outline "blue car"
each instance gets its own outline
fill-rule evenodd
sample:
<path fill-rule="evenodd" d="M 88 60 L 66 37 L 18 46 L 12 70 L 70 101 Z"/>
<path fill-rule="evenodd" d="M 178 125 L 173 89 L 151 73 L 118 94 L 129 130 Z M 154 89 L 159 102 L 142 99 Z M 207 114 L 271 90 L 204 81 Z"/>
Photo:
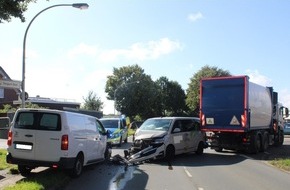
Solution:
<path fill-rule="evenodd" d="M 290 135 L 290 122 L 288 122 L 284 124 L 284 134 L 286 135 Z"/>
<path fill-rule="evenodd" d="M 108 142 L 109 142 L 113 145 L 117 145 L 120 147 L 123 142 L 127 143 L 128 139 L 128 130 L 126 124 L 126 120 L 123 118 L 101 118 L 100 120 L 104 127 L 108 132 Z"/>

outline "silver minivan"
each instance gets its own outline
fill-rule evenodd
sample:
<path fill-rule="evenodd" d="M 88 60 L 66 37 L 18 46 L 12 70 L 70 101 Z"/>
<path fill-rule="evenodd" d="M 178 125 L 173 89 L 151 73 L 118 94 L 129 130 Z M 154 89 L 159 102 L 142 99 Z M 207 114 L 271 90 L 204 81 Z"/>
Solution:
<path fill-rule="evenodd" d="M 200 130 L 200 125 L 199 118 L 193 117 L 157 117 L 148 119 L 138 128 L 135 134 L 135 139 L 130 153 L 133 154 L 145 149 L 149 147 L 160 147 L 156 156 L 157 157 L 172 159 L 176 155 L 189 152 L 194 152 L 197 154 L 202 154 L 205 147 L 205 133 Z"/>

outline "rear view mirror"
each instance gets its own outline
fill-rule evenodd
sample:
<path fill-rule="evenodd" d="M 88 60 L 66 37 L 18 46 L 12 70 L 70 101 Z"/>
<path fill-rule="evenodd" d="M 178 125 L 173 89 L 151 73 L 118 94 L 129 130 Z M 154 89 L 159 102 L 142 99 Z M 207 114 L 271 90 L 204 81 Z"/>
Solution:
<path fill-rule="evenodd" d="M 181 132 L 180 128 L 174 128 L 173 133 L 176 133 Z"/>

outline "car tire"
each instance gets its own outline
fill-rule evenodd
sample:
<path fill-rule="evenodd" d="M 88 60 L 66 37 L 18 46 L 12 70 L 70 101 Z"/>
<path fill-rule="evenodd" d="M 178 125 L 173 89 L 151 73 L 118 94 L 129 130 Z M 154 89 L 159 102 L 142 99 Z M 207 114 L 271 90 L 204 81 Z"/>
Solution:
<path fill-rule="evenodd" d="M 165 152 L 165 159 L 168 161 L 170 161 L 174 158 L 175 154 L 175 149 L 173 145 L 168 145 Z"/>
<path fill-rule="evenodd" d="M 70 176 L 75 178 L 80 176 L 83 170 L 83 161 L 84 163 L 83 159 L 84 160 L 82 155 L 79 154 L 76 159 L 74 165 L 75 166 L 71 169 Z"/>
<path fill-rule="evenodd" d="M 202 155 L 204 150 L 204 142 L 200 141 L 202 142 L 199 142 L 198 147 L 196 151 L 197 156 L 198 155 Z"/>
<path fill-rule="evenodd" d="M 32 169 L 27 166 L 23 165 L 18 165 L 18 169 L 21 175 L 25 177 L 29 176 L 31 172 Z"/>
<path fill-rule="evenodd" d="M 110 152 L 111 146 L 108 144 L 107 143 L 104 155 L 105 161 L 109 161 L 111 157 L 111 150 Z"/>

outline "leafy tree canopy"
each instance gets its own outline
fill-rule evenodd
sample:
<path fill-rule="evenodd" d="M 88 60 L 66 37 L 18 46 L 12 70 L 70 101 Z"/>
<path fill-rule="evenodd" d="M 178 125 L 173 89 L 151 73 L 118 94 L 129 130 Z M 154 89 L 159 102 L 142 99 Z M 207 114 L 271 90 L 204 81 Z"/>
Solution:
<path fill-rule="evenodd" d="M 133 117 L 137 115 L 143 117 L 147 117 L 152 114 L 152 105 L 154 102 L 154 97 L 155 90 L 154 83 L 149 75 L 145 74 L 143 69 L 137 65 L 133 65 L 129 66 L 125 66 L 120 68 L 113 68 L 113 75 L 108 76 L 106 84 L 105 91 L 108 95 L 107 98 L 110 100 L 114 100 L 115 109 L 123 114 Z"/>
<path fill-rule="evenodd" d="M 190 80 L 189 86 L 187 90 L 187 92 L 186 103 L 192 113 L 193 112 L 196 116 L 198 115 L 199 107 L 199 94 L 200 80 L 203 78 L 214 77 L 231 76 L 230 72 L 225 70 L 219 69 L 218 67 L 212 66 L 212 67 L 207 65 L 203 67 L 198 72 L 194 74 L 192 78 Z"/>
<path fill-rule="evenodd" d="M 0 23 L 3 23 L 3 21 L 9 22 L 11 21 L 11 17 L 19 18 L 21 21 L 21 22 L 25 22 L 24 12 L 27 11 L 28 4 L 32 2 L 36 3 L 38 1 L 36 0 L 0 0 Z"/>
<path fill-rule="evenodd" d="M 181 86 L 178 82 L 174 81 L 169 81 L 167 77 L 160 77 L 156 82 L 159 88 L 160 96 L 159 94 L 160 99 L 159 100 L 161 105 L 162 115 L 165 116 L 174 116 L 183 115 L 186 110 L 185 97 L 185 93 Z"/>
<path fill-rule="evenodd" d="M 103 104 L 105 104 L 101 101 L 100 97 L 96 97 L 98 96 L 92 91 L 89 91 L 88 96 L 85 98 L 83 98 L 85 102 L 84 101 L 83 109 L 95 111 L 101 111 L 99 110 L 103 109 Z"/>

